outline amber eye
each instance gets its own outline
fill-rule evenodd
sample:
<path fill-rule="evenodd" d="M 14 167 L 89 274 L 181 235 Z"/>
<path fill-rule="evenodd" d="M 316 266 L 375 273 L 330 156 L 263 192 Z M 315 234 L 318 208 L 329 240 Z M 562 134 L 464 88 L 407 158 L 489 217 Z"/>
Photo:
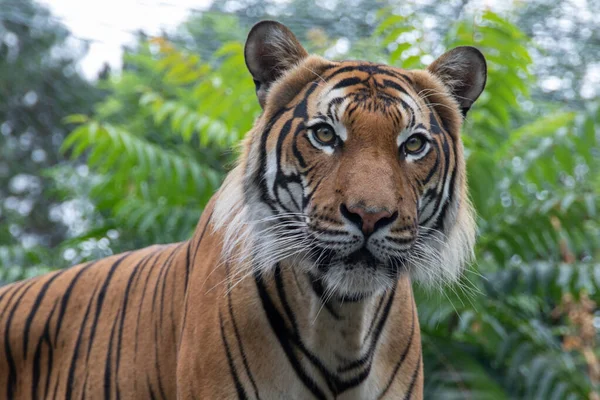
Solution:
<path fill-rule="evenodd" d="M 314 137 L 320 144 L 328 146 L 332 146 L 336 143 L 337 137 L 332 127 L 326 124 L 321 124 L 311 129 Z"/>
<path fill-rule="evenodd" d="M 425 138 L 421 135 L 413 135 L 406 141 L 404 145 L 406 153 L 410 154 L 414 154 L 420 152 L 424 147 L 426 142 Z"/>

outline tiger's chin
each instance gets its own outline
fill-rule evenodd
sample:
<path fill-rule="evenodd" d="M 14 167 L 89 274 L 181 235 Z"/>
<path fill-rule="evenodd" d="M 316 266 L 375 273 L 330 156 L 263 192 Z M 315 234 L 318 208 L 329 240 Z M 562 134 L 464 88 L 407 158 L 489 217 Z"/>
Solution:
<path fill-rule="evenodd" d="M 317 272 L 316 277 L 322 282 L 324 289 L 324 294 L 341 301 L 359 301 L 370 296 L 377 295 L 391 289 L 405 270 L 404 262 L 400 260 L 385 262 L 380 261 L 367 250 L 363 248 L 354 252 L 349 255 L 338 258 L 334 256 L 316 263 Z"/>

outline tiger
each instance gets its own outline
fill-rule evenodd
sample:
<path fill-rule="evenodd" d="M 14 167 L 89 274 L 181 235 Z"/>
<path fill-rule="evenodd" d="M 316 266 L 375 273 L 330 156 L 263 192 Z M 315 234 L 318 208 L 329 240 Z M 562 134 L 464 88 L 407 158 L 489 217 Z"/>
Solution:
<path fill-rule="evenodd" d="M 476 231 L 474 211 L 468 199 L 464 152 L 460 134 L 463 119 L 486 85 L 486 58 L 475 47 L 457 47 L 441 55 L 425 69 L 404 69 L 379 63 L 352 60 L 332 61 L 308 53 L 287 27 L 275 21 L 261 21 L 249 31 L 243 54 L 262 110 L 242 142 L 239 159 L 203 211 L 192 238 L 181 243 L 154 246 L 104 258 L 6 286 L 0 290 L 0 394 L 5 399 L 423 399 L 424 379 L 420 327 L 411 283 L 439 286 L 457 281 L 472 258 Z"/>

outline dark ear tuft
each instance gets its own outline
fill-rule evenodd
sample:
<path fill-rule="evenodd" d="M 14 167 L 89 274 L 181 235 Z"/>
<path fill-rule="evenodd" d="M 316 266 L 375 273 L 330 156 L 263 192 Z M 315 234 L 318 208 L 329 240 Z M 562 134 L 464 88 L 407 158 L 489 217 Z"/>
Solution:
<path fill-rule="evenodd" d="M 445 53 L 433 62 L 427 69 L 441 80 L 451 91 L 458 103 L 464 116 L 481 93 L 485 87 L 487 76 L 487 70 L 486 61 L 482 53 L 474 47 L 468 46 L 462 46 L 453 49 Z"/>
<path fill-rule="evenodd" d="M 247 39 L 244 52 L 246 64 L 248 69 L 252 75 L 256 86 L 256 91 L 260 105 L 264 108 L 267 92 L 272 83 L 281 76 L 284 72 L 297 64 L 309 55 L 290 30 L 282 24 L 275 21 L 261 21 L 252 28 Z"/>

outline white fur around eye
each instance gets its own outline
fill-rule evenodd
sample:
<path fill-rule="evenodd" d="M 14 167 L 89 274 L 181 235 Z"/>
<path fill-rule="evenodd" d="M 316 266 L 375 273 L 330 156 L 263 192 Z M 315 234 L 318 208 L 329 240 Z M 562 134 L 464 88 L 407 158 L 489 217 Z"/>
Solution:
<path fill-rule="evenodd" d="M 406 154 L 405 160 L 409 162 L 417 161 L 425 156 L 431 149 L 431 145 L 430 141 L 432 140 L 431 135 L 426 130 L 420 129 L 415 130 L 409 129 L 404 129 L 397 137 L 397 143 L 398 149 L 401 149 L 403 144 L 411 137 L 416 134 L 423 135 L 427 140 L 423 148 L 419 153 L 415 154 Z"/>
<path fill-rule="evenodd" d="M 429 152 L 431 148 L 431 144 L 427 141 L 420 152 L 416 154 L 406 154 L 406 156 L 405 160 L 408 162 L 413 162 L 418 160 L 424 157 Z"/>
<path fill-rule="evenodd" d="M 347 136 L 348 136 L 346 128 L 343 123 L 339 122 L 338 122 L 331 124 L 338 138 L 343 142 L 347 141 Z"/>
<path fill-rule="evenodd" d="M 330 125 L 337 140 L 340 140 L 340 137 L 336 128 L 327 122 L 319 119 L 309 121 L 306 125 L 307 127 L 307 136 L 312 145 L 316 148 L 321 150 L 328 155 L 332 155 L 334 151 L 335 146 L 325 145 L 323 144 L 314 137 L 315 133 L 313 128 L 317 127 L 320 124 L 324 123 Z"/>
<path fill-rule="evenodd" d="M 317 141 L 315 137 L 314 138 L 314 133 L 310 128 L 307 134 L 309 140 L 314 147 L 321 150 L 325 153 L 329 155 L 333 154 L 334 150 L 333 146 L 324 145 Z"/>
<path fill-rule="evenodd" d="M 397 142 L 397 147 L 400 148 L 403 143 L 412 135 L 412 131 L 408 129 L 403 129 L 399 134 L 397 137 L 396 144 Z"/>

